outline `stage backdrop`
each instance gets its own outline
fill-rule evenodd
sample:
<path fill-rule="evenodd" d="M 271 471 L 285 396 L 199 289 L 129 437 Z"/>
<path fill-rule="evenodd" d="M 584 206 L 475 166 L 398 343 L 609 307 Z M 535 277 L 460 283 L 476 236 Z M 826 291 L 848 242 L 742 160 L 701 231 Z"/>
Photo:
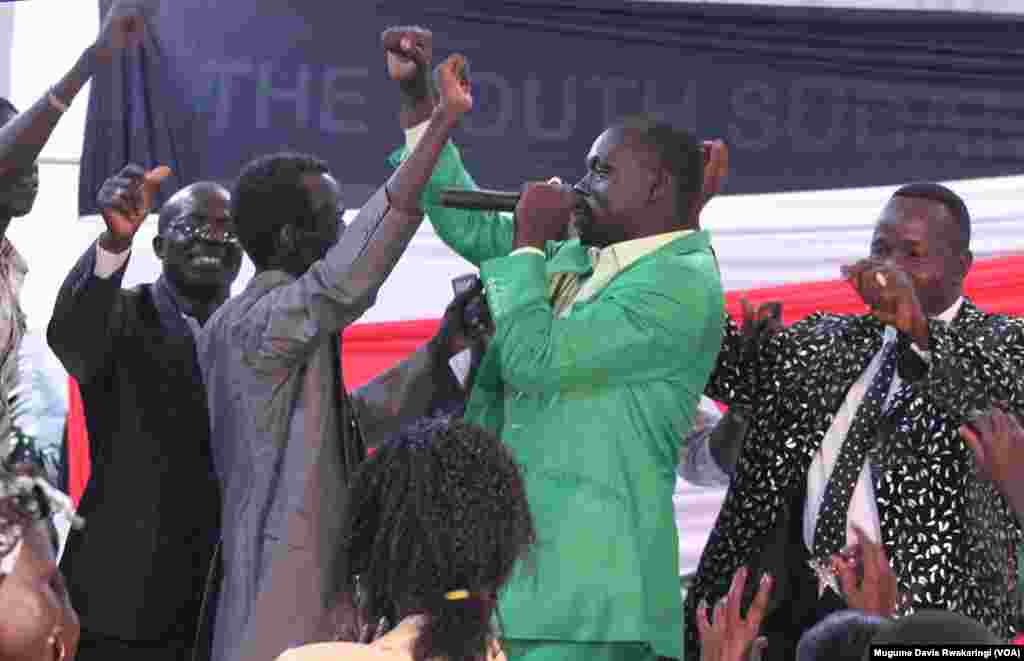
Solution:
<path fill-rule="evenodd" d="M 725 138 L 735 152 L 729 192 L 759 192 L 877 185 L 916 179 L 948 180 L 1019 172 L 1024 150 L 1022 17 L 1007 15 L 662 3 L 592 0 L 584 9 L 559 0 L 397 1 L 254 0 L 230 3 L 137 0 L 152 5 L 148 42 L 93 82 L 81 177 L 81 213 L 94 212 L 94 196 L 103 180 L 127 161 L 173 166 L 176 176 L 164 190 L 199 179 L 231 180 L 252 156 L 285 148 L 315 152 L 328 160 L 344 185 L 348 205 L 357 208 L 386 176 L 385 155 L 400 139 L 396 118 L 397 93 L 385 78 L 378 34 L 395 23 L 420 23 L 435 30 L 435 61 L 456 50 L 470 56 L 478 105 L 456 136 L 484 186 L 518 187 L 525 180 L 557 175 L 569 179 L 581 173 L 586 150 L 603 126 L 625 113 L 646 110 L 663 113 L 709 137 Z"/>

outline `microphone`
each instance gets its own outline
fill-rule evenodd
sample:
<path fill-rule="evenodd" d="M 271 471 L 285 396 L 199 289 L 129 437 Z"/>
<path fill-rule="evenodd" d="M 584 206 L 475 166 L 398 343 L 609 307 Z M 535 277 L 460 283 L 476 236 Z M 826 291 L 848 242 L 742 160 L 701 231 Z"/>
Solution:
<path fill-rule="evenodd" d="M 440 194 L 440 203 L 442 207 L 474 210 L 497 211 L 505 211 L 510 212 L 514 211 L 521 195 L 519 191 L 504 191 L 480 189 L 476 190 L 469 190 L 453 188 L 444 188 Z"/>

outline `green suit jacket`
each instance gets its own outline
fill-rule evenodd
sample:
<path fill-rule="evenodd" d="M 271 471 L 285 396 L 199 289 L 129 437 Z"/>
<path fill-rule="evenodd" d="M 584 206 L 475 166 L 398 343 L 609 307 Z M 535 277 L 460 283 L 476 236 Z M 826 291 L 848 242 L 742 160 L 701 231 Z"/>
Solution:
<path fill-rule="evenodd" d="M 672 501 L 679 444 L 692 426 L 698 403 L 721 345 L 723 292 L 707 232 L 690 233 L 635 261 L 593 297 L 556 319 L 549 302 L 549 281 L 556 274 L 570 272 L 586 276 L 591 270 L 590 256 L 578 240 L 548 244 L 545 258 L 537 254 L 512 255 L 513 218 L 507 214 L 446 209 L 434 204 L 439 187 L 475 187 L 454 145 L 447 145 L 424 197 L 425 209 L 439 236 L 456 252 L 479 267 L 497 332 L 482 361 L 465 417 L 495 432 L 514 452 L 525 473 L 528 496 L 538 533 L 538 544 L 505 589 L 500 602 L 503 636 L 510 639 L 648 642 L 658 655 L 681 658 L 681 612 L 677 540 Z"/>

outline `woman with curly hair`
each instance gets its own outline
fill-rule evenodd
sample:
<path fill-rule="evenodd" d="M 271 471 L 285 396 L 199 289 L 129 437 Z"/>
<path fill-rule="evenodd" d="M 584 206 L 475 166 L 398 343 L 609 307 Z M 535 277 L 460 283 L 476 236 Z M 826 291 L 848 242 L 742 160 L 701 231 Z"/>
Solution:
<path fill-rule="evenodd" d="M 371 643 L 319 643 L 286 651 L 278 661 L 319 661 L 353 659 L 408 661 L 504 661 L 493 625 L 497 593 L 534 542 L 535 532 L 520 472 L 508 450 L 496 437 L 474 425 L 446 418 L 432 418 L 408 428 L 362 463 L 349 486 L 349 503 L 341 523 L 343 530 L 339 559 L 344 590 L 354 601 L 366 638 L 388 631 Z"/>
<path fill-rule="evenodd" d="M 78 526 L 82 522 L 76 517 L 69 498 L 52 487 L 36 473 L 18 469 L 16 473 L 0 468 L 0 661 L 66 661 L 74 658 L 79 636 L 79 624 L 77 614 L 71 606 L 56 560 L 56 550 L 51 538 L 48 520 L 52 513 L 63 509 Z"/>

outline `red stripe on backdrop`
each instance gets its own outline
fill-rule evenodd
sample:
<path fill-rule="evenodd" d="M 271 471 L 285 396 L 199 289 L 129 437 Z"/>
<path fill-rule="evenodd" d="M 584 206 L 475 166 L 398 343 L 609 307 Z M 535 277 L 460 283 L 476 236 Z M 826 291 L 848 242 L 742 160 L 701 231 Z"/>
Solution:
<path fill-rule="evenodd" d="M 364 324 L 351 327 L 345 334 L 343 363 L 346 383 L 350 389 L 362 385 L 384 370 L 394 365 L 432 336 L 438 325 L 438 320 Z M 784 322 L 791 323 L 818 311 L 858 314 L 866 312 L 866 308 L 847 281 L 830 281 L 799 283 L 756 289 L 727 292 L 726 305 L 730 314 L 741 315 L 740 300 L 745 297 L 754 305 L 770 301 L 783 301 Z M 974 266 L 965 284 L 967 295 L 985 311 L 1024 316 L 1024 256 L 980 261 Z"/>
<path fill-rule="evenodd" d="M 343 366 L 347 386 L 351 389 L 363 385 L 376 375 L 399 362 L 431 337 L 438 328 L 438 320 L 418 320 L 355 325 L 345 331 L 344 338 Z M 745 297 L 755 305 L 770 301 L 783 301 L 784 321 L 791 323 L 817 311 L 860 314 L 867 310 L 849 285 L 844 280 L 792 284 L 727 293 L 727 309 L 734 315 L 740 315 L 740 299 Z M 985 311 L 1024 316 L 1024 256 L 983 261 L 976 264 L 966 282 L 966 293 Z M 74 443 L 69 450 L 72 475 L 86 475 L 88 470 L 88 449 L 80 398 L 72 397 L 72 409 L 69 415 L 69 439 Z M 84 487 L 83 479 L 71 486 L 73 496 L 78 497 L 73 489 Z"/>

